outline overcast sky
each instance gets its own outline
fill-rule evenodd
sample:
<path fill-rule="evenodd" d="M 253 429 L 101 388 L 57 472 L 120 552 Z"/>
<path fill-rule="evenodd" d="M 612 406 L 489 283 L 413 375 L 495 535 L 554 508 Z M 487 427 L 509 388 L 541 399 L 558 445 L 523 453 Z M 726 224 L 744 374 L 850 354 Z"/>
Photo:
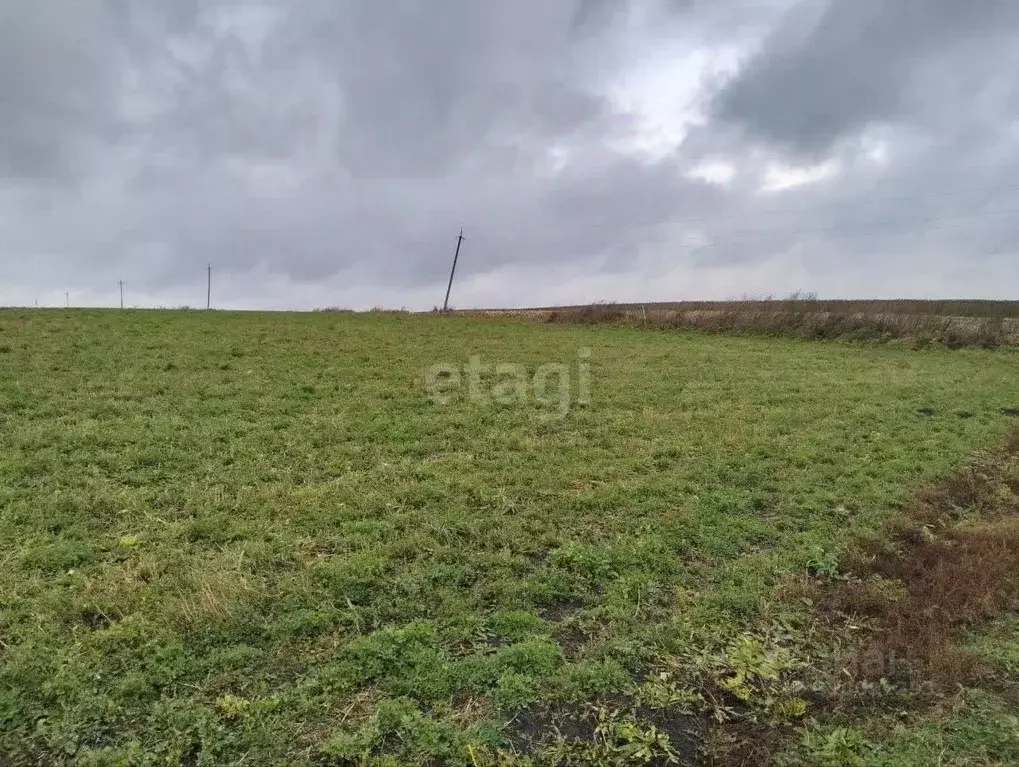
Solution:
<path fill-rule="evenodd" d="M 0 304 L 39 305 L 116 305 L 122 278 L 128 305 L 204 306 L 206 265 L 212 263 L 214 306 L 282 308 L 401 306 L 423 310 L 441 304 L 457 233 L 463 225 L 466 239 L 452 301 L 457 307 L 716 298 L 814 291 L 825 297 L 1019 297 L 1019 3 L 1014 0 L 225 0 L 5 0 L 0 3 Z"/>

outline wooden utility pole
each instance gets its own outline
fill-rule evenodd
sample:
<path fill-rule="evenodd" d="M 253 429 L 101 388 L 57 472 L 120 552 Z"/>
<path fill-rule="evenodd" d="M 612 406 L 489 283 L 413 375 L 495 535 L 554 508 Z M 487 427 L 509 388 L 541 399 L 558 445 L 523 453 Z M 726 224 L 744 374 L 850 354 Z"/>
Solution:
<path fill-rule="evenodd" d="M 461 230 L 457 240 L 457 244 L 452 267 L 446 294 L 443 307 L 443 312 L 447 312 L 448 308 L 449 300 L 451 289 L 453 282 L 459 254 L 460 252 L 462 243 L 465 239 L 463 235 L 463 228 Z"/>
<path fill-rule="evenodd" d="M 118 282 L 120 290 L 120 308 L 123 309 L 124 307 L 124 302 L 123 293 L 124 283 L 122 279 Z"/>
<path fill-rule="evenodd" d="M 211 309 L 211 263 L 207 267 L 207 310 Z"/>

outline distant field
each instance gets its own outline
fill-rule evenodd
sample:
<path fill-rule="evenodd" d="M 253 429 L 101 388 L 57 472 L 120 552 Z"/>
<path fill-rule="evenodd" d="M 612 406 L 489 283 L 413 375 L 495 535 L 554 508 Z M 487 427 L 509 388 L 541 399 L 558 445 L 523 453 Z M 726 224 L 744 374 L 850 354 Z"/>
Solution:
<path fill-rule="evenodd" d="M 1019 622 L 1007 601 L 982 604 L 960 636 L 991 669 L 935 691 L 916 679 L 853 672 L 851 656 L 875 626 L 820 604 L 826 593 L 867 584 L 845 564 L 856 537 L 879 538 L 929 482 L 957 472 L 983 449 L 1002 446 L 1019 421 L 1019 352 L 943 349 L 644 331 L 624 326 L 551 325 L 515 318 L 397 314 L 0 310 L 0 764 L 167 765 L 541 765 L 736 764 L 921 765 L 1019 764 L 1015 677 L 1019 670 Z M 1017 501 L 1019 471 L 1014 455 L 980 480 L 953 489 L 944 508 L 968 522 Z M 947 518 L 927 522 L 907 548 L 938 537 Z M 462 370 L 474 354 L 493 369 Z M 889 595 L 903 584 L 875 576 Z"/>
<path fill-rule="evenodd" d="M 688 301 L 672 302 L 624 303 L 612 304 L 624 309 L 640 311 L 642 307 L 647 310 L 720 311 L 755 309 L 762 310 L 776 307 L 815 311 L 879 314 L 909 314 L 960 317 L 997 317 L 1019 319 L 1019 301 L 969 300 L 859 300 L 795 299 L 751 299 L 728 301 Z M 537 307 L 527 309 L 494 311 L 533 311 L 581 309 L 584 305 Z"/>

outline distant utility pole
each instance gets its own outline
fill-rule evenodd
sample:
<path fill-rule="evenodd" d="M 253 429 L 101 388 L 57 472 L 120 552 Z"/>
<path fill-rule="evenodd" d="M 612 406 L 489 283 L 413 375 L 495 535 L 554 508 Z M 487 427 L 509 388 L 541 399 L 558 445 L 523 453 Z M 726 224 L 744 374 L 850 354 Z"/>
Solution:
<path fill-rule="evenodd" d="M 459 254 L 460 252 L 462 243 L 465 239 L 463 235 L 463 229 L 461 228 L 460 233 L 457 240 L 457 244 L 452 267 L 442 312 L 448 311 L 450 293 L 453 282 Z"/>
<path fill-rule="evenodd" d="M 211 309 L 211 263 L 207 267 L 207 310 Z"/>
<path fill-rule="evenodd" d="M 69 308 L 69 292 L 65 292 L 65 299 L 66 307 Z"/>
<path fill-rule="evenodd" d="M 120 308 L 123 309 L 124 305 L 123 293 L 124 283 L 121 279 L 118 284 L 120 289 Z"/>

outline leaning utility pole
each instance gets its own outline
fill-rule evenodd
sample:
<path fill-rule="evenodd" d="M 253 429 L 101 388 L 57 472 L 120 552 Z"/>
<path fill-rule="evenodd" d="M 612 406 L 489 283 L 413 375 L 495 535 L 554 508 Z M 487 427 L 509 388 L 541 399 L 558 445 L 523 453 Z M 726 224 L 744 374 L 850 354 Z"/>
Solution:
<path fill-rule="evenodd" d="M 463 230 L 462 228 L 457 240 L 457 244 L 450 276 L 442 312 L 446 312 L 448 308 L 450 293 L 453 282 L 459 254 L 461 249 L 462 242 L 464 241 Z"/>
<path fill-rule="evenodd" d="M 207 267 L 207 310 L 211 309 L 211 263 Z"/>
<path fill-rule="evenodd" d="M 121 279 L 118 284 L 120 289 L 120 308 L 123 309 L 124 305 L 123 293 L 124 283 Z"/>

